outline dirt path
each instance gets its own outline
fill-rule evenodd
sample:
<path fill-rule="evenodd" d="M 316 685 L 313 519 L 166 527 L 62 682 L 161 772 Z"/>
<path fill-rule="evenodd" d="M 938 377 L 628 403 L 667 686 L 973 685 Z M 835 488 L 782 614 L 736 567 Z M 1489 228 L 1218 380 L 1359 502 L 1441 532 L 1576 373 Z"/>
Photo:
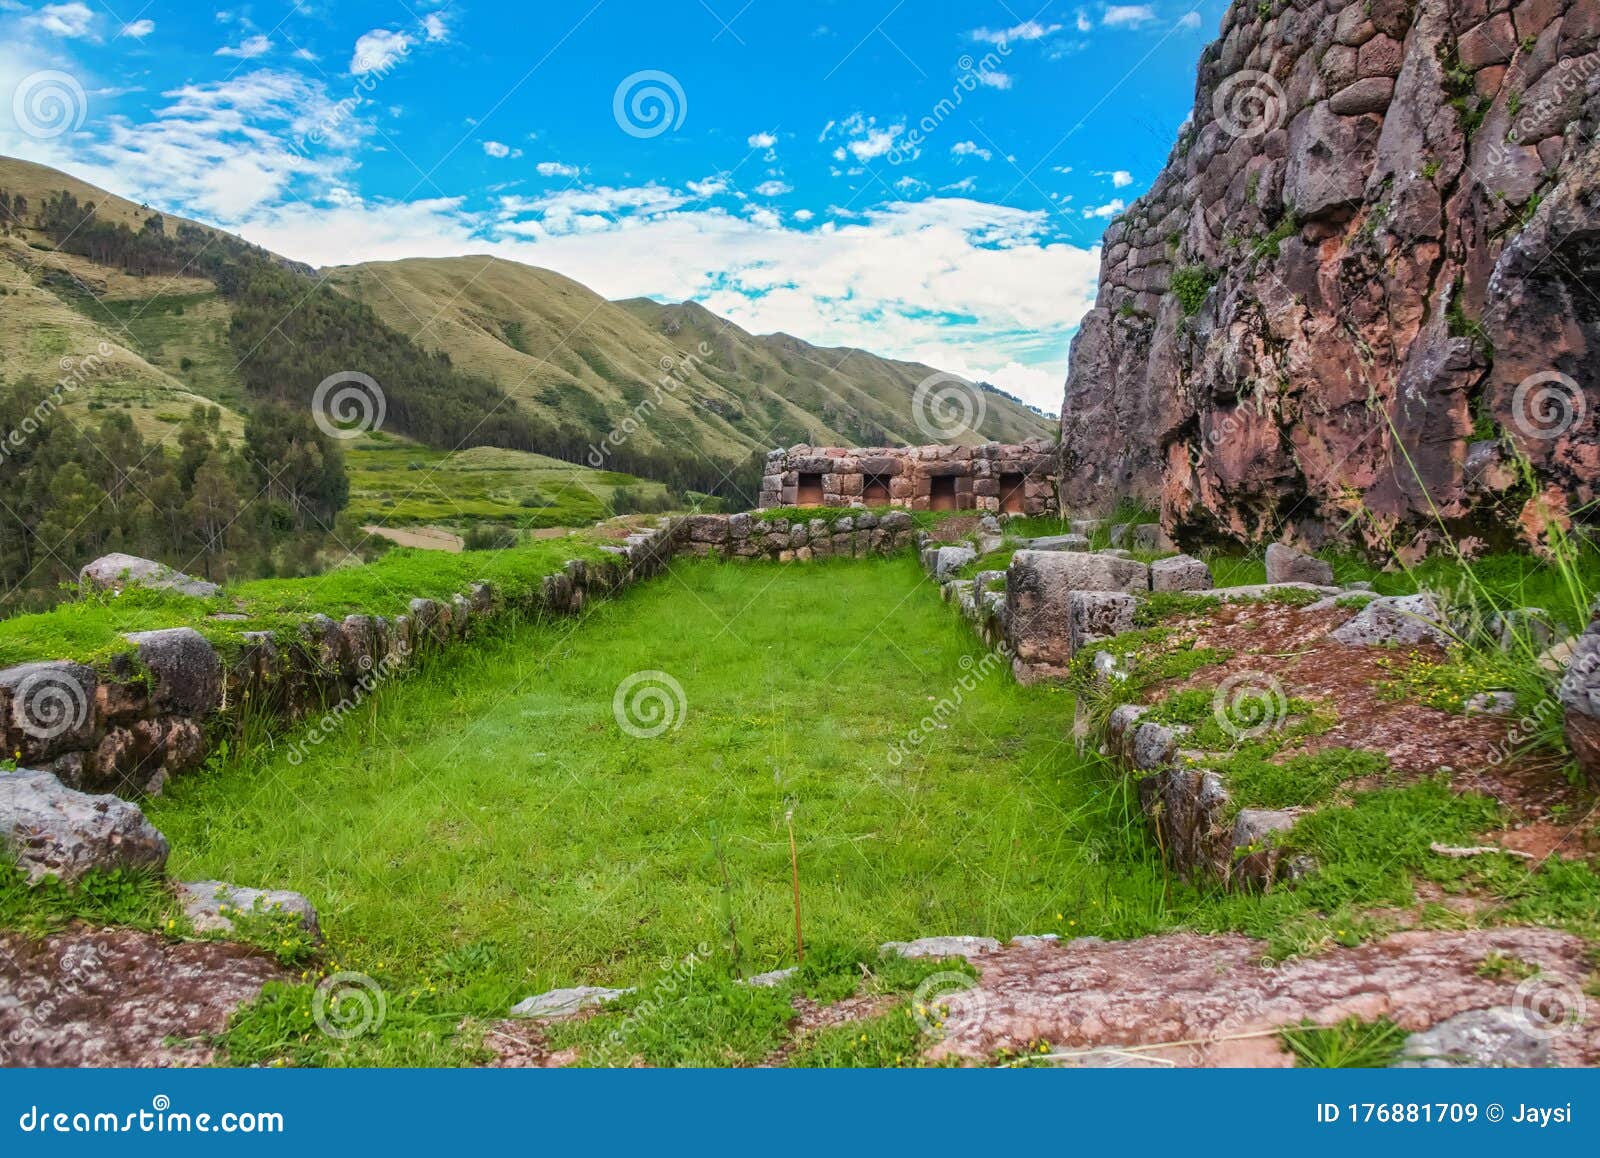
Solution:
<path fill-rule="evenodd" d="M 403 547 L 443 550 L 452 553 L 460 553 L 464 547 L 463 537 L 441 528 L 425 526 L 400 528 L 391 528 L 374 525 L 365 525 L 362 529 L 367 533 L 385 538 Z"/>
<path fill-rule="evenodd" d="M 230 942 L 178 942 L 137 930 L 73 928 L 38 941 L 16 933 L 0 932 L 0 1066 L 110 1067 L 193 1066 L 212 1064 L 215 1053 L 203 1039 L 224 1029 L 230 1012 L 254 999 L 267 981 L 288 978 L 277 964 L 253 948 Z"/>

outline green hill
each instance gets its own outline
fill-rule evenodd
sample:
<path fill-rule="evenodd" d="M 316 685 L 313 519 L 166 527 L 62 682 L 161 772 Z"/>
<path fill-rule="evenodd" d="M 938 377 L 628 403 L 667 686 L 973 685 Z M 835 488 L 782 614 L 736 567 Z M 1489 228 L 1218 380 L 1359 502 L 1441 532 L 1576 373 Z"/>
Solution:
<path fill-rule="evenodd" d="M 755 336 L 696 305 L 609 301 L 561 274 L 490 257 L 402 260 L 315 271 L 202 224 L 165 216 L 49 168 L 0 157 L 0 282 L 7 325 L 0 329 L 0 377 L 47 386 L 59 380 L 64 362 L 100 351 L 94 373 L 62 400 L 65 411 L 124 408 L 146 437 L 160 437 L 199 399 L 222 406 L 224 432 L 237 433 L 244 413 L 261 397 L 306 406 L 319 381 L 352 368 L 377 378 L 387 398 L 386 430 L 442 452 L 488 445 L 599 465 L 701 491 L 728 490 L 757 452 L 789 443 L 859 444 L 924 442 L 913 416 L 913 391 L 935 368 L 885 359 L 860 350 L 822 349 L 786 335 Z M 1006 395 L 989 393 L 983 425 L 969 440 L 1050 437 L 1054 424 Z M 6 213 L 19 194 L 26 210 Z"/>

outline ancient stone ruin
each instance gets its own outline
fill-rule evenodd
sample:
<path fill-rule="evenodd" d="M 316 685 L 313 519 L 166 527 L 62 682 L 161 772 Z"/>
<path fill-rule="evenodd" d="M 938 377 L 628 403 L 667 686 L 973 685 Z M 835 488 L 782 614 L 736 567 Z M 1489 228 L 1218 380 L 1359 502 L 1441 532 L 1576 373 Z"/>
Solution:
<path fill-rule="evenodd" d="M 971 511 L 1040 515 L 1056 513 L 1056 458 L 1051 448 L 1039 439 L 1017 444 L 988 443 L 972 447 L 939 445 L 902 448 L 828 448 L 800 445 L 769 453 L 760 496 L 761 507 L 892 507 L 923 511 Z"/>
<path fill-rule="evenodd" d="M 1074 341 L 1062 415 L 1062 501 L 1075 510 L 1102 508 L 1129 493 L 1162 502 L 1165 528 L 1181 540 L 1289 537 L 1312 544 L 1362 533 L 1375 544 L 1396 526 L 1427 533 L 1437 518 L 1490 539 L 1594 501 L 1600 472 L 1600 323 L 1593 305 L 1600 237 L 1600 7 L 1591 0 L 1300 0 L 1231 6 L 1200 63 L 1194 113 L 1154 186 L 1105 231 L 1098 298 Z M 1520 456 L 1532 466 L 1532 488 L 1512 466 Z"/>

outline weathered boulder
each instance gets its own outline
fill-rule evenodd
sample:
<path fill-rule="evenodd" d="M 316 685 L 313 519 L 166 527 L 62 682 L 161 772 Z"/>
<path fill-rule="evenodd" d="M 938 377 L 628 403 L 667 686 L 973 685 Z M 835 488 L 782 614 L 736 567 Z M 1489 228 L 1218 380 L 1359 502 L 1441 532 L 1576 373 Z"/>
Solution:
<path fill-rule="evenodd" d="M 1273 543 L 1268 546 L 1265 556 L 1266 580 L 1269 584 L 1274 583 L 1297 582 L 1323 586 L 1333 585 L 1334 579 L 1333 569 L 1330 564 L 1281 543 Z"/>
<path fill-rule="evenodd" d="M 1103 236 L 1097 298 L 1074 339 L 1061 415 L 1060 500 L 1066 509 L 1102 514 L 1127 495 L 1161 503 L 1164 526 L 1177 537 L 1259 542 L 1281 535 L 1318 546 L 1336 538 L 1400 544 L 1445 522 L 1457 533 L 1507 539 L 1541 500 L 1560 517 L 1600 498 L 1600 319 L 1590 292 L 1600 276 L 1600 68 L 1593 0 L 1377 0 L 1227 5 L 1217 40 L 1201 54 L 1192 113 L 1160 174 Z M 1488 418 L 1534 469 L 1535 486 L 1525 491 L 1480 435 Z"/>
<path fill-rule="evenodd" d="M 1526 1013 L 1514 1007 L 1495 1007 L 1464 1012 L 1408 1037 L 1395 1068 L 1477 1068 L 1492 1067 L 1547 1068 L 1557 1064 L 1549 1032 L 1535 1032 Z"/>
<path fill-rule="evenodd" d="M 1133 549 L 1148 552 L 1162 552 L 1175 550 L 1176 546 L 1160 525 L 1156 523 L 1146 523 L 1133 526 L 1128 537 L 1129 544 Z"/>
<path fill-rule="evenodd" d="M 1150 564 L 1151 590 L 1157 592 L 1203 591 L 1211 588 L 1214 581 L 1209 566 L 1202 561 L 1187 555 L 1178 555 L 1169 558 L 1158 560 Z"/>
<path fill-rule="evenodd" d="M 1443 615 L 1429 596 L 1420 594 L 1404 597 L 1380 597 L 1372 599 L 1348 622 L 1330 633 L 1332 639 L 1348 646 L 1413 646 L 1424 643 L 1446 648 L 1454 642 L 1445 625 Z"/>
<path fill-rule="evenodd" d="M 1596 604 L 1597 617 L 1573 647 L 1571 660 L 1563 677 L 1558 694 L 1565 711 L 1566 737 L 1580 768 L 1592 784 L 1600 788 L 1600 604 Z"/>
<path fill-rule="evenodd" d="M 931 550 L 929 567 L 936 581 L 943 582 L 953 577 L 960 569 L 978 558 L 977 552 L 969 546 L 942 546 Z"/>
<path fill-rule="evenodd" d="M 510 1015 L 515 1018 L 550 1020 L 561 1020 L 573 1017 L 585 1010 L 605 1005 L 633 991 L 630 987 L 620 989 L 590 986 L 580 986 L 552 990 L 526 998 L 512 1007 Z"/>
<path fill-rule="evenodd" d="M 1020 550 L 1013 557 L 1007 573 L 1005 629 L 1013 654 L 1014 673 L 1023 682 L 1064 675 L 1073 655 L 1071 595 L 1079 591 L 1148 592 L 1150 570 L 1142 563 L 1093 554 Z"/>
<path fill-rule="evenodd" d="M 22 761 L 44 761 L 62 752 L 84 748 L 94 736 L 97 681 L 94 670 L 86 665 L 67 661 L 48 661 L 23 664 L 0 671 L 0 741 L 6 758 L 20 752 Z"/>
<path fill-rule="evenodd" d="M 120 590 L 132 586 L 171 591 L 195 597 L 208 597 L 218 594 L 220 586 L 188 575 L 159 562 L 121 553 L 113 553 L 101 557 L 83 567 L 79 573 L 80 586 L 87 590 Z"/>
<path fill-rule="evenodd" d="M 125 638 L 137 646 L 139 660 L 152 676 L 152 708 L 160 713 L 202 718 L 217 709 L 221 702 L 223 670 L 220 658 L 205 638 L 192 628 L 184 627 L 126 634 Z M 330 622 L 336 661 L 342 638 L 337 625 Z"/>
<path fill-rule="evenodd" d="M 151 825 L 137 805 L 110 795 L 89 795 L 63 786 L 55 776 L 43 771 L 21 770 L 9 773 L 0 772 L 0 842 L 33 884 L 50 876 L 72 883 L 91 871 L 123 869 L 162 872 L 169 852 L 167 840 Z"/>
<path fill-rule="evenodd" d="M 197 932 L 234 932 L 234 916 L 241 914 L 290 914 L 297 918 L 298 925 L 314 936 L 321 936 L 315 908 L 301 893 L 285 890 L 267 890 L 237 886 L 215 880 L 176 883 L 175 890 L 186 915 Z"/>
<path fill-rule="evenodd" d="M 1090 539 L 1080 534 L 1068 534 L 1038 537 L 1027 541 L 1025 545 L 1027 549 L 1043 551 L 1062 551 L 1087 552 L 1090 548 Z"/>
<path fill-rule="evenodd" d="M 879 947 L 881 952 L 890 953 L 906 958 L 933 958 L 956 957 L 970 958 L 997 951 L 1001 948 L 1000 942 L 995 938 L 967 935 L 929 936 L 908 942 L 888 942 Z"/>
<path fill-rule="evenodd" d="M 1091 591 L 1075 591 L 1070 594 L 1068 603 L 1071 649 L 1073 653 L 1091 644 L 1134 629 L 1138 602 L 1135 596 L 1119 592 Z"/>

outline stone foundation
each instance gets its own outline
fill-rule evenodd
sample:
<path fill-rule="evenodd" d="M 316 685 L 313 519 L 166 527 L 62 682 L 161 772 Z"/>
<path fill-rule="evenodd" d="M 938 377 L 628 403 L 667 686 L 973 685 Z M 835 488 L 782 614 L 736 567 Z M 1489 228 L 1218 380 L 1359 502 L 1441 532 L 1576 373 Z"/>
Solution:
<path fill-rule="evenodd" d="M 963 510 L 1030 515 L 1048 515 L 1057 511 L 1055 454 L 1044 441 L 1035 440 L 1019 444 L 989 443 L 973 447 L 939 445 L 907 448 L 824 448 L 801 445 L 769 453 L 761 489 L 762 507 L 891 507 L 910 510 Z"/>

